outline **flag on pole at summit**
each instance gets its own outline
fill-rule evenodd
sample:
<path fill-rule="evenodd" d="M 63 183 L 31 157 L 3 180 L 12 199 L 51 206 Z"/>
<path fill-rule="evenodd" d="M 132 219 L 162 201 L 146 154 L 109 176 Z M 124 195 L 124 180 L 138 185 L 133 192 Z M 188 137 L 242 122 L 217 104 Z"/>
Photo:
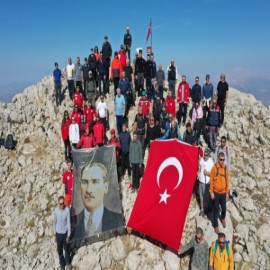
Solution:
<path fill-rule="evenodd" d="M 152 32 L 152 20 L 150 20 L 150 21 L 147 34 L 146 39 L 146 44 L 148 41 L 149 37 Z"/>
<path fill-rule="evenodd" d="M 179 249 L 187 212 L 196 178 L 198 167 L 198 148 L 175 140 L 167 140 L 165 141 L 153 141 L 151 145 L 148 161 L 137 198 L 134 205 L 127 227 L 131 228 L 160 241 L 161 242 L 176 250 Z"/>

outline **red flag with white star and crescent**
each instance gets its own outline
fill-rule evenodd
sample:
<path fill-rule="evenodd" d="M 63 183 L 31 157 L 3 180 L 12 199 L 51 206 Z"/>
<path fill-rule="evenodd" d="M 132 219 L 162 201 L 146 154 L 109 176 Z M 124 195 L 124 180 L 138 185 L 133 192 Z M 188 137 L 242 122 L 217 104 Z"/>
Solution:
<path fill-rule="evenodd" d="M 164 141 L 155 141 L 151 143 L 150 151 L 148 161 L 138 194 L 129 220 L 127 226 L 128 227 L 147 235 L 167 245 L 175 250 L 179 250 L 184 225 L 192 193 L 196 178 L 198 167 L 198 148 L 176 140 L 166 140 Z"/>

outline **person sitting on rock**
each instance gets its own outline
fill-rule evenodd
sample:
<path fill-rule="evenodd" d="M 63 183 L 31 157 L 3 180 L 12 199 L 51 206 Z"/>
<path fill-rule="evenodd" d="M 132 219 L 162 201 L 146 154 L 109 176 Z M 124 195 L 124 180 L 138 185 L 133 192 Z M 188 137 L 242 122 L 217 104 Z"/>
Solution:
<path fill-rule="evenodd" d="M 191 262 L 191 269 L 202 270 L 207 270 L 208 268 L 209 254 L 209 246 L 207 242 L 204 238 L 204 233 L 202 228 L 201 227 L 197 227 L 195 237 L 192 237 L 192 238 L 186 245 L 182 246 L 180 250 L 179 249 L 179 254 L 183 255 L 182 254 L 191 249 L 193 249 L 192 257 Z"/>
<path fill-rule="evenodd" d="M 142 95 L 137 106 L 142 108 L 142 113 L 147 117 L 149 117 L 150 112 L 151 104 L 144 90 L 143 92 L 142 90 L 141 95 Z"/>
<path fill-rule="evenodd" d="M 192 111 L 192 118 L 193 128 L 197 135 L 197 142 L 200 143 L 200 136 L 202 128 L 203 122 L 203 111 L 201 105 L 200 107 L 200 102 L 195 102 L 195 106 Z"/>
<path fill-rule="evenodd" d="M 183 141 L 191 145 L 194 145 L 196 141 L 197 137 L 196 131 L 194 130 L 192 130 L 191 124 L 189 121 L 186 125 L 186 129 L 183 135 Z"/>
<path fill-rule="evenodd" d="M 81 136 L 80 140 L 77 145 L 77 148 L 81 148 L 82 147 L 83 149 L 88 148 L 94 148 L 96 144 L 95 143 L 95 139 L 93 134 L 93 130 L 91 128 L 91 131 L 88 125 L 86 127 L 86 131 L 84 135 Z"/>
<path fill-rule="evenodd" d="M 172 120 L 170 124 L 170 127 L 163 136 L 159 138 L 159 140 L 174 139 L 179 139 L 177 140 L 182 141 L 182 139 L 179 131 L 178 128 L 177 122 L 174 120 Z"/>

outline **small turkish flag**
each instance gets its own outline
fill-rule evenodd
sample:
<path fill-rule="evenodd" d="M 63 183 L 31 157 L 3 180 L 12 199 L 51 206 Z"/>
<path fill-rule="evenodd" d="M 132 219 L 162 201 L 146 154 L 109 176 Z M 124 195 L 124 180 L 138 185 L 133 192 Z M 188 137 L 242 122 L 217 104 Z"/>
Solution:
<path fill-rule="evenodd" d="M 152 20 L 150 20 L 150 21 L 147 34 L 146 38 L 146 42 L 147 44 L 150 34 L 152 34 Z"/>
<path fill-rule="evenodd" d="M 198 148 L 176 140 L 167 140 L 163 141 L 155 141 L 151 143 L 150 151 L 148 161 L 137 198 L 135 203 L 129 220 L 127 226 L 146 235 L 158 240 L 163 243 L 176 250 L 179 249 L 184 225 L 188 208 L 196 178 L 198 167 Z"/>

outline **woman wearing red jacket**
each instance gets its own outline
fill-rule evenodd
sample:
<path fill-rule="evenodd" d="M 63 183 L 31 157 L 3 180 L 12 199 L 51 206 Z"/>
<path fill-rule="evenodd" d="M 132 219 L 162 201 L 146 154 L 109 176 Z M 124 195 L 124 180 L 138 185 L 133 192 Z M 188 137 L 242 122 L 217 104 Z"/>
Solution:
<path fill-rule="evenodd" d="M 100 119 L 99 114 L 96 114 L 96 116 L 94 120 L 93 131 L 96 145 L 99 146 L 99 147 L 104 145 L 105 132 L 105 128 L 103 123 Z"/>
<path fill-rule="evenodd" d="M 61 125 L 61 133 L 64 144 L 65 150 L 65 159 L 66 161 L 69 157 L 70 159 L 70 149 L 69 132 L 69 127 L 71 123 L 71 119 L 70 118 L 67 110 L 65 110 Z"/>

